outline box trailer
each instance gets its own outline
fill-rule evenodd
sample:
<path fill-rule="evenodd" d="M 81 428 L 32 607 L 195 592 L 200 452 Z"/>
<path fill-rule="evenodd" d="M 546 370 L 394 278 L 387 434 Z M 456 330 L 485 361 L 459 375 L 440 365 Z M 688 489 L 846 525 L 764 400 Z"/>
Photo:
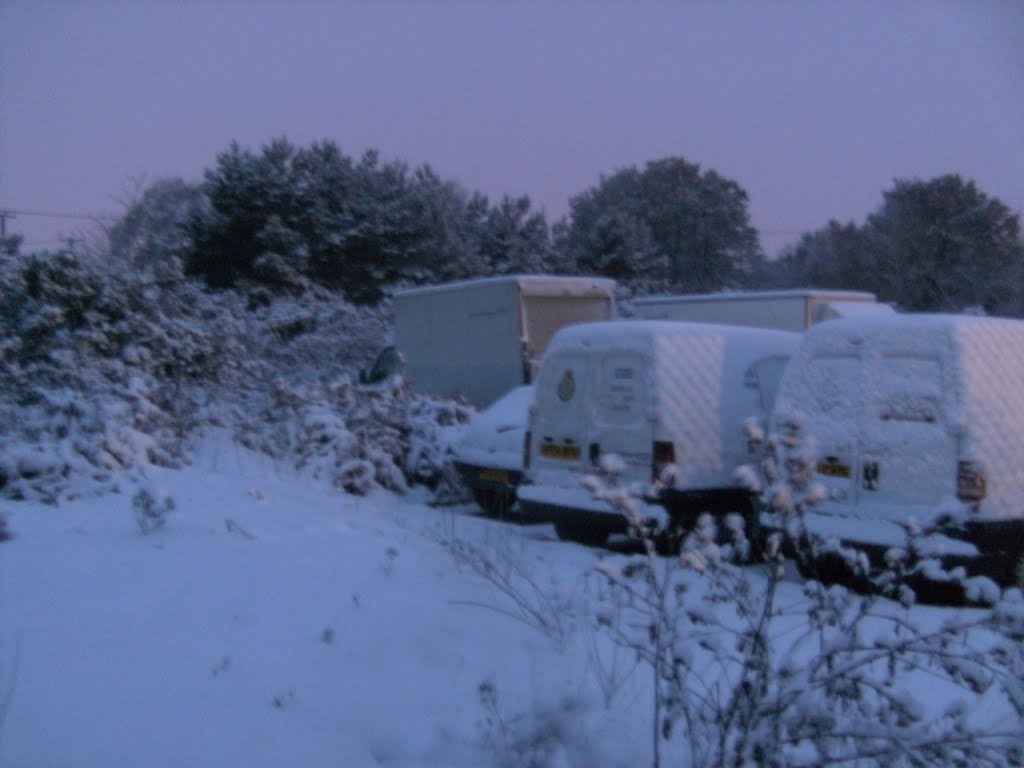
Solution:
<path fill-rule="evenodd" d="M 893 310 L 889 305 L 877 302 L 875 295 L 867 292 L 827 290 L 800 289 L 792 290 L 679 295 L 637 298 L 634 302 L 634 311 L 637 319 L 670 320 L 756 327 L 801 332 L 824 320 L 866 314 L 893 314 Z"/>
<path fill-rule="evenodd" d="M 612 319 L 615 315 L 615 281 L 601 278 L 540 275 L 514 275 L 442 284 L 401 291 L 394 296 L 395 346 L 404 358 L 406 376 L 418 391 L 449 397 L 460 395 L 479 408 L 486 406 L 515 387 L 530 383 L 551 336 L 563 326 L 581 322 Z"/>

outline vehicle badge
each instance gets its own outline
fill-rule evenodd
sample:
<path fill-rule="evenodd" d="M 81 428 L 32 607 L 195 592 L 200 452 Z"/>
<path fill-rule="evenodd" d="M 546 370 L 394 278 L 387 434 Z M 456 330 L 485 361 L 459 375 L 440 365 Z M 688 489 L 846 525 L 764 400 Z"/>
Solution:
<path fill-rule="evenodd" d="M 576 386 L 573 372 L 571 369 L 564 373 L 558 385 L 557 392 L 559 399 L 564 402 L 568 402 L 574 395 Z"/>

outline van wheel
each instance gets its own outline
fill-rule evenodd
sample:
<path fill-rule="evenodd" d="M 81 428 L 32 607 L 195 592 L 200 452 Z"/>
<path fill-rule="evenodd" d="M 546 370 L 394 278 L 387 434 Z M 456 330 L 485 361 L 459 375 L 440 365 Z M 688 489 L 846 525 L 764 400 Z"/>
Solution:
<path fill-rule="evenodd" d="M 654 539 L 655 549 L 658 554 L 664 556 L 674 556 L 679 554 L 683 543 L 689 531 L 683 525 L 676 521 L 672 521 L 669 525 L 657 532 Z"/>
<path fill-rule="evenodd" d="M 474 501 L 489 515 L 503 519 L 507 519 L 510 508 L 514 502 L 514 496 L 507 491 L 486 489 L 473 489 Z"/>
<path fill-rule="evenodd" d="M 556 534 L 560 540 L 571 541 L 589 546 L 602 546 L 607 542 L 608 532 L 602 529 L 590 527 L 582 524 L 557 521 L 555 525 Z"/>

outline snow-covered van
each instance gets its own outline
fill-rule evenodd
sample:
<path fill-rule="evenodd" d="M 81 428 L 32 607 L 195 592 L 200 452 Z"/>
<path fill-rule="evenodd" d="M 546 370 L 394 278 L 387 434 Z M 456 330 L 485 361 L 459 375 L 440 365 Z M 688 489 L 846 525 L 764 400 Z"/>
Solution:
<path fill-rule="evenodd" d="M 601 544 L 609 534 L 628 530 L 626 518 L 580 485 L 585 476 L 613 465 L 619 483 L 647 496 L 643 514 L 689 526 L 700 513 L 733 511 L 753 516 L 750 494 L 737 487 L 733 471 L 750 458 L 742 424 L 750 417 L 768 415 L 786 362 L 799 343 L 800 335 L 781 331 L 680 322 L 628 320 L 615 322 L 581 324 L 563 329 L 552 339 L 535 383 L 528 430 L 528 464 L 525 484 L 519 487 L 520 508 L 525 518 L 553 522 L 560 538 Z M 664 477 L 663 468 L 673 464 L 674 481 L 652 496 L 652 479 Z"/>
<path fill-rule="evenodd" d="M 574 323 L 615 318 L 615 280 L 581 276 L 513 275 L 441 284 L 397 292 L 393 302 L 395 318 L 394 342 L 405 361 L 405 374 L 418 391 L 447 397 L 462 395 L 478 408 L 487 406 L 516 386 L 530 383 L 550 338 L 560 327 Z"/>
<path fill-rule="evenodd" d="M 895 311 L 887 304 L 877 302 L 875 295 L 869 292 L 809 289 L 792 289 L 772 291 L 730 292 L 643 297 L 633 300 L 633 313 L 638 318 L 699 322 L 767 328 L 800 332 L 822 321 L 841 317 L 883 314 L 891 314 Z"/>
<path fill-rule="evenodd" d="M 809 532 L 880 554 L 890 547 L 905 545 L 904 525 L 911 517 L 926 530 L 938 523 L 944 535 L 943 555 L 953 564 L 1009 582 L 1024 550 L 1024 321 L 972 316 L 896 314 L 889 317 L 852 318 L 823 323 L 808 331 L 781 384 L 773 420 L 776 432 L 799 431 L 816 455 L 817 479 L 829 490 L 829 499 L 808 516 Z"/>

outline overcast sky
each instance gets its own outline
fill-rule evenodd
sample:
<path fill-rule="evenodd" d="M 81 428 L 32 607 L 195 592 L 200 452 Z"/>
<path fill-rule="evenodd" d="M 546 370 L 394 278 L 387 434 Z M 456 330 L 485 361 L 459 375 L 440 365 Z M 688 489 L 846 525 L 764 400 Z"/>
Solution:
<path fill-rule="evenodd" d="M 177 176 L 196 181 L 233 139 L 253 149 L 282 134 L 297 144 L 331 138 L 350 156 L 377 147 L 384 157 L 431 164 L 440 175 L 492 196 L 528 194 L 551 222 L 568 212 L 568 199 L 615 170 L 673 154 L 737 180 L 749 193 L 751 216 L 769 253 L 833 219 L 862 221 L 894 180 L 960 173 L 1019 212 L 1024 206 L 1024 2 L 453 2 L 132 2 L 0 0 L 0 209 L 80 214 L 114 212 L 129 180 Z M 19 214 L 6 228 L 25 235 L 28 249 L 54 246 L 88 222 Z"/>

